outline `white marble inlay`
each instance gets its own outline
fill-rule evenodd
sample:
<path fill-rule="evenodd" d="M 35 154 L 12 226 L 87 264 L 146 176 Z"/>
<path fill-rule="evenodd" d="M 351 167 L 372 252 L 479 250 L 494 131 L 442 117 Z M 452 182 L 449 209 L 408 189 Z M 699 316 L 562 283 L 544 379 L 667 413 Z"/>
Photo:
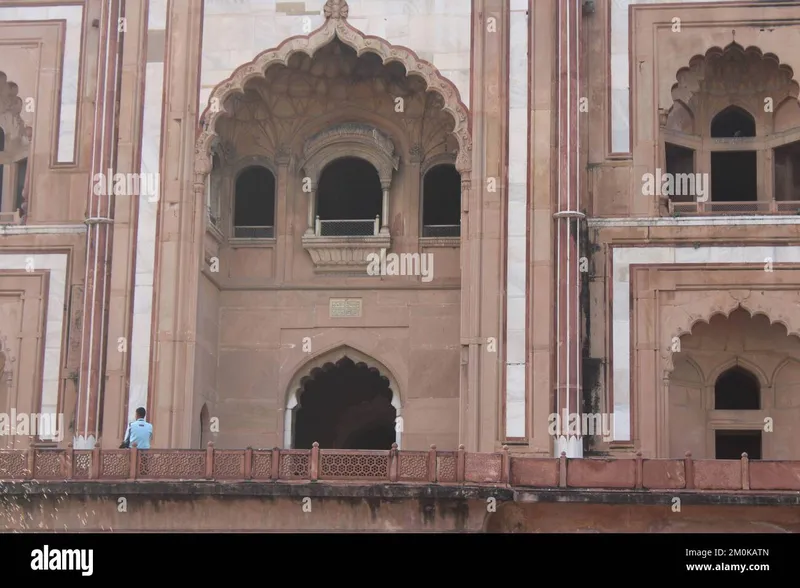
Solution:
<path fill-rule="evenodd" d="M 64 310 L 67 293 L 67 274 L 68 254 L 0 253 L 0 269 L 23 270 L 31 267 L 36 271 L 49 269 L 49 294 L 47 302 L 47 314 L 45 323 L 43 377 L 40 412 L 49 414 L 58 413 L 58 402 L 61 377 L 61 360 L 64 325 Z"/>
<path fill-rule="evenodd" d="M 611 152 L 616 153 L 627 153 L 631 152 L 630 137 L 630 116 L 629 51 L 629 9 L 631 4 L 658 4 L 712 2 L 723 2 L 731 0 L 609 0 L 611 4 L 611 51 L 610 60 L 611 82 L 610 118 L 611 124 Z"/>
<path fill-rule="evenodd" d="M 0 21 L 29 21 L 62 20 L 66 21 L 65 42 L 61 81 L 60 124 L 58 134 L 57 163 L 69 163 L 74 161 L 77 117 L 78 83 L 80 68 L 81 49 L 80 45 L 83 16 L 83 6 L 65 5 L 64 6 L 18 7 L 0 7 Z M 23 111 L 22 116 L 27 124 L 33 124 L 32 115 Z"/>
<path fill-rule="evenodd" d="M 350 0 L 348 23 L 365 34 L 379 36 L 393 44 L 411 48 L 419 57 L 434 64 L 458 89 L 462 101 L 468 108 L 470 99 L 471 1 L 460 0 Z M 276 11 L 279 4 L 272 0 L 205 0 L 203 30 L 204 31 L 201 68 L 200 115 L 204 109 L 213 88 L 228 77 L 239 66 L 249 62 L 259 53 L 276 47 L 287 38 L 298 35 L 307 35 L 325 23 L 321 12 L 326 0 L 305 0 L 305 12 L 313 14 L 288 14 Z"/>
<path fill-rule="evenodd" d="M 612 347 L 613 351 L 612 363 L 614 402 L 614 439 L 618 441 L 629 441 L 631 436 L 630 405 L 630 383 L 631 365 L 630 342 L 631 333 L 630 316 L 630 266 L 634 264 L 684 264 L 688 263 L 733 264 L 764 264 L 768 257 L 776 263 L 800 263 L 800 246 L 755 246 L 711 247 L 613 247 Z"/>
<path fill-rule="evenodd" d="M 158 198 L 143 194 L 140 198 L 137 235 L 132 342 L 128 415 L 129 420 L 133 420 L 136 408 L 147 405 L 148 396 L 151 343 L 151 332 L 156 228 L 157 222 Z M 145 78 L 145 99 L 143 119 L 141 173 L 158 173 L 161 144 L 161 131 L 164 79 L 164 63 L 151 62 L 146 65 Z M 165 0 L 151 0 L 147 30 L 153 31 L 164 30 L 167 12 Z"/>
<path fill-rule="evenodd" d="M 526 438 L 526 350 L 525 341 L 527 306 L 526 291 L 527 269 L 527 197 L 529 105 L 528 84 L 528 51 L 529 43 L 528 2 L 521 0 L 514 0 L 511 5 L 509 41 L 509 143 L 507 231 L 506 338 L 505 345 L 506 379 L 505 401 L 506 407 L 505 438 Z"/>

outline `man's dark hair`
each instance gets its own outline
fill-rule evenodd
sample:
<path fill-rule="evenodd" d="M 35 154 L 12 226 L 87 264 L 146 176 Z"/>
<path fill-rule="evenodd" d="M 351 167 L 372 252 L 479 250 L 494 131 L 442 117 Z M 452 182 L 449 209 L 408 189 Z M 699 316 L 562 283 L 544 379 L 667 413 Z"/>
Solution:
<path fill-rule="evenodd" d="M 137 419 L 142 419 L 146 417 L 146 410 L 144 407 L 140 407 L 136 409 L 136 415 Z"/>

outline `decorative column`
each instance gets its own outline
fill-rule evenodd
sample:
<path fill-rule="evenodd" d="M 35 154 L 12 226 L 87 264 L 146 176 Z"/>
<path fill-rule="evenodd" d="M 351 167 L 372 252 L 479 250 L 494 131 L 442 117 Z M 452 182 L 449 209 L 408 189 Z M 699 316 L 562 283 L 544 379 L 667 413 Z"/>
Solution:
<path fill-rule="evenodd" d="M 97 174 L 109 175 L 115 166 L 114 147 L 117 137 L 115 121 L 118 83 L 118 50 L 121 34 L 118 30 L 118 20 L 120 16 L 120 0 L 109 0 L 102 3 L 96 79 L 95 110 L 92 160 L 86 219 L 87 229 L 85 278 L 84 283 L 83 322 L 80 373 L 73 443 L 74 449 L 92 449 L 100 435 L 100 415 L 105 377 L 107 323 L 110 289 L 109 284 L 112 241 L 112 225 L 113 196 L 103 189 L 99 195 L 94 193 L 94 179 Z"/>
<path fill-rule="evenodd" d="M 581 7 L 581 0 L 559 0 L 557 4 L 558 114 L 558 131 L 557 212 L 554 216 L 556 225 L 556 333 L 557 337 L 555 409 L 560 418 L 561 430 L 556 432 L 554 447 L 556 457 L 565 451 L 568 457 L 583 457 L 583 438 L 581 429 L 581 324 L 580 295 L 581 290 L 580 261 L 580 223 L 585 219 L 581 209 L 579 180 L 580 160 L 579 130 L 580 76 L 579 67 Z"/>
<path fill-rule="evenodd" d="M 316 181 L 312 180 L 311 182 L 310 191 L 308 194 L 308 199 L 307 228 L 305 232 L 306 237 L 315 235 L 315 226 L 316 198 L 317 186 Z"/>
<path fill-rule="evenodd" d="M 381 182 L 382 192 L 382 205 L 381 222 L 380 235 L 390 235 L 389 226 L 389 192 L 391 180 L 386 181 L 382 180 Z"/>

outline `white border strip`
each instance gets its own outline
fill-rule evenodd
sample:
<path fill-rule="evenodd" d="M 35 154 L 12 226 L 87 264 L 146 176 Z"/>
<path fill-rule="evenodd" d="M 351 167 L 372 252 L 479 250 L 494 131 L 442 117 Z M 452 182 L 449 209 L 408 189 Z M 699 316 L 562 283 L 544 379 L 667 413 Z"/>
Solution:
<path fill-rule="evenodd" d="M 149 383 L 155 248 L 157 213 L 160 197 L 160 185 L 155 203 L 150 201 L 152 196 L 146 195 L 140 196 L 137 234 L 133 321 L 131 334 L 132 346 L 128 403 L 128 420 L 134 420 L 135 411 L 138 406 L 147 406 Z M 147 62 L 146 67 L 142 142 L 141 173 L 158 173 L 161 147 L 164 76 L 165 64 L 161 62 Z M 151 0 L 148 18 L 148 31 L 164 30 L 167 13 L 166 2 L 162 0 Z"/>
<path fill-rule="evenodd" d="M 738 226 L 771 225 L 800 225 L 800 217 L 791 215 L 749 216 L 724 216 L 708 217 L 704 216 L 690 217 L 677 217 L 611 218 L 592 218 L 587 221 L 589 228 L 641 227 L 660 226 L 676 227 L 685 226 Z"/>
<path fill-rule="evenodd" d="M 61 363 L 65 300 L 67 295 L 67 270 L 68 254 L 48 254 L 0 253 L 0 269 L 25 270 L 32 267 L 34 271 L 49 270 L 49 290 L 45 331 L 43 339 L 44 350 L 43 379 L 40 412 L 44 414 L 58 414 L 58 403 L 61 375 Z M 19 386 L 19 380 L 13 386 Z M 9 337 L 16 334 L 8 333 Z M 57 440 L 55 436 L 50 439 Z"/>
<path fill-rule="evenodd" d="M 764 264 L 768 257 L 775 263 L 800 263 L 800 246 L 783 246 L 693 247 L 613 247 L 612 340 L 613 356 L 612 360 L 614 401 L 614 440 L 627 441 L 631 438 L 630 403 L 631 364 L 630 343 L 631 339 L 630 308 L 630 266 L 634 264 Z"/>
<path fill-rule="evenodd" d="M 508 164 L 507 252 L 506 315 L 505 319 L 506 343 L 505 438 L 526 438 L 526 327 L 527 305 L 526 293 L 527 271 L 527 197 L 529 102 L 528 89 L 529 45 L 528 0 L 512 0 L 510 16 L 509 96 L 508 119 L 509 123 Z"/>
<path fill-rule="evenodd" d="M 681 3 L 724 2 L 732 0 L 611 0 L 611 5 L 610 82 L 610 93 L 611 149 L 612 153 L 631 153 L 630 134 L 630 121 L 631 117 L 630 104 L 629 39 L 629 7 L 633 4 L 660 4 Z"/>
<path fill-rule="evenodd" d="M 60 81 L 61 89 L 60 120 L 57 144 L 57 163 L 74 163 L 77 119 L 78 85 L 81 57 L 81 37 L 83 17 L 83 7 L 78 5 L 23 7 L 0 7 L 0 21 L 28 21 L 65 20 L 66 24 L 62 74 Z M 47 124 L 46 120 L 39 120 L 37 124 Z M 26 124 L 33 124 L 33 120 L 26 120 Z M 23 118 L 27 118 L 23 112 Z"/>

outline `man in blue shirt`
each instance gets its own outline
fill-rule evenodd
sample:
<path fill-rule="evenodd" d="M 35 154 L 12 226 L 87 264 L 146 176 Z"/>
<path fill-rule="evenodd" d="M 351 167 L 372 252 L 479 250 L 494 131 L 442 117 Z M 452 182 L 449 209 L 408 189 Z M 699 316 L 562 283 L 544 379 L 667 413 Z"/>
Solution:
<path fill-rule="evenodd" d="M 127 433 L 126 438 L 129 442 L 131 447 L 135 445 L 137 449 L 150 449 L 150 443 L 152 438 L 153 430 L 152 424 L 145 421 L 146 413 L 146 409 L 140 406 L 136 411 L 137 420 L 130 423 Z"/>

